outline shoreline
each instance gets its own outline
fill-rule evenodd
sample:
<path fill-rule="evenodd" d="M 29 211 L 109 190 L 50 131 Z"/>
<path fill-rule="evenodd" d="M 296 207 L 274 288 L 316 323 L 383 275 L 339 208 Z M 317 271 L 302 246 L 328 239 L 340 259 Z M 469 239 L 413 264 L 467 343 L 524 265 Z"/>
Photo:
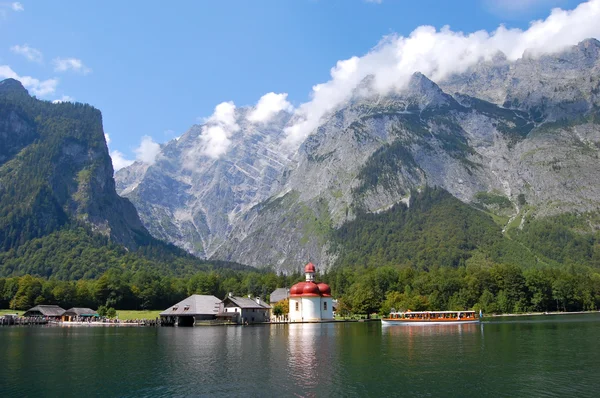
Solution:
<path fill-rule="evenodd" d="M 483 318 L 513 317 L 532 316 L 557 315 L 568 315 L 585 314 L 589 314 L 600 313 L 600 311 L 597 310 L 593 311 L 586 311 L 564 312 L 538 312 L 520 313 L 498 314 L 492 314 L 488 315 L 484 314 Z"/>

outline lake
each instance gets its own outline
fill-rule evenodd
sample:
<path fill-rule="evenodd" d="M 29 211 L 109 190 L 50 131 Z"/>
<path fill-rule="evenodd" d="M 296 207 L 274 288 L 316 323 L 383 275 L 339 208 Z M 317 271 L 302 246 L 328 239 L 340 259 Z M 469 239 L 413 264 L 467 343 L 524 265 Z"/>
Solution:
<path fill-rule="evenodd" d="M 330 397 L 363 396 L 598 396 L 600 392 L 600 314 L 499 318 L 476 325 L 405 326 L 382 327 L 379 323 L 345 323 L 249 326 L 245 327 L 145 328 L 110 327 L 0 327 L 0 396 L 172 396 L 218 396 Z"/>

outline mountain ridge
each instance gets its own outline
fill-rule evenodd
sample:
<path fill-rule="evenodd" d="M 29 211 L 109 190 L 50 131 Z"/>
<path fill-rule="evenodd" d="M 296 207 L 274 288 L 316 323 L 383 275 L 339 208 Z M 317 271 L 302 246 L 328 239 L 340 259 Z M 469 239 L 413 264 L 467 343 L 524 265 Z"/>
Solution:
<path fill-rule="evenodd" d="M 556 54 L 533 56 L 528 54 L 513 63 L 499 54 L 488 62 L 483 61 L 461 73 L 435 83 L 420 73 L 414 73 L 403 91 L 381 94 L 372 89 L 372 79 L 364 78 L 349 101 L 328 114 L 302 144 L 286 166 L 277 169 L 280 175 L 270 187 L 271 196 L 263 195 L 263 201 L 253 201 L 222 226 L 219 245 L 206 254 L 215 258 L 244 262 L 256 266 L 270 265 L 282 270 L 296 270 L 307 258 L 321 263 L 326 268 L 336 263 L 339 254 L 331 250 L 331 232 L 353 220 L 359 211 L 384 212 L 400 202 L 409 203 L 411 191 L 433 186 L 442 188 L 464 203 L 492 214 L 502 222 L 501 229 L 520 228 L 528 217 L 546 217 L 574 212 L 584 213 L 597 210 L 599 203 L 600 170 L 597 163 L 600 136 L 598 107 L 600 103 L 600 58 L 597 40 L 591 39 Z M 223 180 L 227 189 L 236 189 L 235 181 Z M 150 212 L 144 222 L 154 223 Z M 273 128 L 284 130 L 285 124 Z"/>

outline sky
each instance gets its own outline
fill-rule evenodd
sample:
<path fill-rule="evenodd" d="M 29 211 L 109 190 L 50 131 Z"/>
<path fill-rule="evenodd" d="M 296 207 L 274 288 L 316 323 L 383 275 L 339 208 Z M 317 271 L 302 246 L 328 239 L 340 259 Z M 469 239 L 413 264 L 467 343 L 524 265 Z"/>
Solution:
<path fill-rule="evenodd" d="M 73 101 L 89 103 L 101 110 L 114 166 L 120 168 L 135 159 L 152 163 L 161 144 L 181 135 L 194 124 L 207 122 L 202 138 L 206 155 L 217 158 L 227 151 L 229 137 L 240 126 L 230 117 L 237 106 L 256 106 L 251 118 L 256 124 L 267 120 L 275 110 L 286 109 L 298 113 L 300 122 L 287 131 L 289 145 L 295 146 L 311 131 L 324 113 L 347 96 L 347 91 L 368 74 L 376 75 L 378 87 L 383 91 L 402 85 L 408 73 L 418 69 L 430 77 L 442 77 L 498 50 L 508 53 L 510 58 L 518 58 L 526 46 L 539 47 L 540 51 L 600 35 L 593 18 L 600 17 L 600 0 L 591 0 L 588 9 L 579 8 L 580 12 L 550 12 L 555 7 L 571 11 L 584 2 L 567 0 L 369 0 L 207 0 L 167 2 L 163 1 L 6 1 L 0 0 L 0 79 L 13 77 L 22 81 L 31 94 L 49 101 Z"/>

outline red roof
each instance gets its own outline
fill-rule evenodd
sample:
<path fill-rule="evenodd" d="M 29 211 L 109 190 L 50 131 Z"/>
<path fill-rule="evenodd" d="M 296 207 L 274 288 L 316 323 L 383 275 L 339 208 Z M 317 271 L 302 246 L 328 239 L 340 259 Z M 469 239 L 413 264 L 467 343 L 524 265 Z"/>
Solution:
<path fill-rule="evenodd" d="M 300 282 L 290 287 L 290 297 L 319 297 L 324 296 L 326 297 L 331 295 L 331 290 L 329 286 L 325 283 L 305 282 Z"/>
<path fill-rule="evenodd" d="M 318 283 L 317 285 L 321 293 L 321 295 L 326 296 L 330 296 L 331 294 L 331 289 L 328 284 L 322 283 Z"/>

